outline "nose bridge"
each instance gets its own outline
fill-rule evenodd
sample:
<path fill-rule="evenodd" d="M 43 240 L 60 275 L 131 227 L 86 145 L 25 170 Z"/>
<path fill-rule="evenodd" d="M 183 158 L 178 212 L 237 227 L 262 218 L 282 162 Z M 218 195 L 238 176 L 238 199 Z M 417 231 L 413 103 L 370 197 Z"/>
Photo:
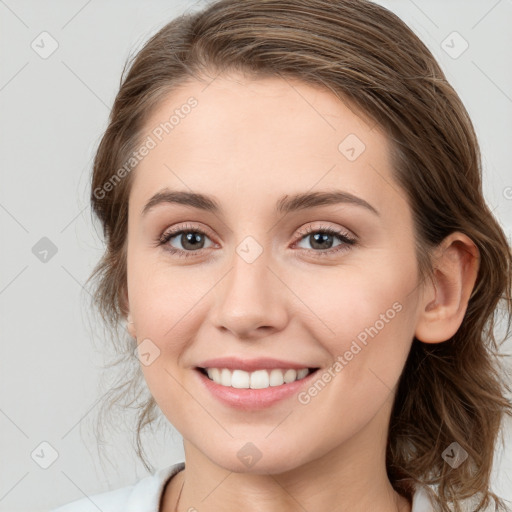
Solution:
<path fill-rule="evenodd" d="M 268 329 L 281 329 L 286 322 L 287 318 L 285 300 L 282 289 L 283 285 L 273 274 L 269 268 L 272 264 L 271 252 L 269 248 L 265 248 L 253 236 L 247 236 L 235 247 L 235 251 L 230 262 L 230 271 L 221 285 L 216 295 L 215 320 L 217 327 L 228 329 L 238 336 L 242 337 L 249 336 L 261 327 L 265 327 L 264 331 L 268 335 Z"/>

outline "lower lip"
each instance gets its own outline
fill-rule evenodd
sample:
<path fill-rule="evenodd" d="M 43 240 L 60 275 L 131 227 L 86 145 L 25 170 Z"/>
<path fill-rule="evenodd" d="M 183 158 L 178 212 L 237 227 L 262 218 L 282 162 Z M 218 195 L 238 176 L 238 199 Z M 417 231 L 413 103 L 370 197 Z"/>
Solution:
<path fill-rule="evenodd" d="M 318 370 L 312 372 L 302 379 L 290 383 L 277 386 L 272 386 L 262 389 L 238 388 L 223 386 L 218 384 L 211 380 L 199 370 L 195 369 L 195 373 L 199 376 L 201 382 L 213 395 L 223 403 L 232 407 L 244 410 L 251 410 L 267 408 L 282 400 L 298 393 L 301 388 L 308 385 Z"/>

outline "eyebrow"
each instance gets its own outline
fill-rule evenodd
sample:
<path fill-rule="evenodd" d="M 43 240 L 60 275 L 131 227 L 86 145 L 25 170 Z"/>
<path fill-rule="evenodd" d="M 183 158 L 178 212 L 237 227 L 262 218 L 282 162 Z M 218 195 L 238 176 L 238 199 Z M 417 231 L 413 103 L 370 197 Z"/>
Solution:
<path fill-rule="evenodd" d="M 301 193 L 293 195 L 284 195 L 277 201 L 275 209 L 276 213 L 281 213 L 285 214 L 291 212 L 320 206 L 343 203 L 356 205 L 364 208 L 376 215 L 380 217 L 380 214 L 373 206 L 363 199 L 346 191 L 336 190 L 334 191 L 325 191 Z M 173 191 L 169 189 L 163 189 L 151 197 L 142 210 L 142 215 L 146 214 L 152 209 L 158 205 L 163 204 L 180 204 L 216 214 L 220 214 L 222 209 L 218 202 L 212 197 L 207 195 L 193 192 L 183 191 Z"/>

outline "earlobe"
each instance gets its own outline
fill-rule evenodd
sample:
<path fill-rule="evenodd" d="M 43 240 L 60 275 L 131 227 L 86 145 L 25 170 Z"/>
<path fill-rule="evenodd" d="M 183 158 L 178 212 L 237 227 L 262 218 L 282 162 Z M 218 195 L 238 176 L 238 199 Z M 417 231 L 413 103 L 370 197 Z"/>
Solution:
<path fill-rule="evenodd" d="M 426 285 L 414 337 L 425 343 L 439 343 L 450 339 L 457 331 L 462 323 L 477 276 L 479 265 L 479 253 L 478 249 L 472 240 L 462 233 L 456 232 L 448 236 L 435 251 L 433 264 L 435 269 L 433 282 Z"/>

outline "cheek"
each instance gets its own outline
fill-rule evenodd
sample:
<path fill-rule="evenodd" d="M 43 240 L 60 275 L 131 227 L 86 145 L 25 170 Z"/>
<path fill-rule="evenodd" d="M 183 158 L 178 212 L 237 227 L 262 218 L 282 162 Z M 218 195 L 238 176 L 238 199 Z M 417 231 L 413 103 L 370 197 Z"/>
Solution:
<path fill-rule="evenodd" d="M 142 364 L 141 368 L 149 390 L 159 407 L 171 423 L 180 429 L 187 425 L 187 420 L 183 425 L 187 410 L 190 406 L 190 396 L 184 391 L 183 384 L 187 370 L 180 367 L 180 359 L 190 345 L 197 337 L 198 330 L 208 311 L 206 298 L 208 290 L 214 285 L 215 281 L 210 282 L 203 272 L 201 279 L 191 266 L 186 270 L 159 266 L 155 264 L 150 266 L 151 270 L 142 272 L 129 274 L 129 286 L 130 301 L 137 330 L 138 343 L 146 343 L 150 352 L 157 355 L 148 365 Z"/>
<path fill-rule="evenodd" d="M 141 366 L 148 388 L 159 406 L 174 425 L 181 425 L 183 411 L 189 406 L 190 396 L 183 392 L 182 384 L 188 371 L 181 368 L 181 359 L 189 347 L 198 337 L 198 331 L 209 311 L 208 294 L 218 279 L 214 279 L 210 272 L 199 272 L 192 267 L 178 269 L 165 265 L 141 263 L 137 269 L 135 258 L 128 273 L 130 304 L 140 346 L 145 343 L 151 354 L 151 364 Z M 140 349 L 139 356 L 143 364 L 144 350 Z"/>
<path fill-rule="evenodd" d="M 414 282 L 406 266 L 396 265 L 373 271 L 366 269 L 345 269 L 336 276 L 316 276 L 314 283 L 300 288 L 299 295 L 308 298 L 307 304 L 316 313 L 303 322 L 312 338 L 323 345 L 331 359 L 327 368 L 321 371 L 308 389 L 298 397 L 300 403 L 313 410 L 311 423 L 306 419 L 308 429 L 313 430 L 319 417 L 325 414 L 324 429 L 326 439 L 338 439 L 352 435 L 364 426 L 380 409 L 394 388 L 403 370 L 414 334 L 415 306 Z"/>
<path fill-rule="evenodd" d="M 195 309 L 201 302 L 202 298 L 215 283 L 208 272 L 199 272 L 192 266 L 178 268 L 162 262 L 160 258 L 148 258 L 142 253 L 135 253 L 128 261 L 127 271 L 128 275 L 128 294 L 130 307 L 137 329 L 137 337 L 149 337 L 159 344 L 159 340 L 180 338 L 174 334 L 183 329 L 191 317 L 196 314 Z"/>
<path fill-rule="evenodd" d="M 336 272 L 316 272 L 314 279 L 297 281 L 293 291 L 307 304 L 307 309 L 303 307 L 296 314 L 313 339 L 317 340 L 329 354 L 332 361 L 340 360 L 342 367 L 338 366 L 338 372 L 343 371 L 344 377 L 338 381 L 350 381 L 352 386 L 359 382 L 366 387 L 370 379 L 378 381 L 368 372 L 372 371 L 391 388 L 400 374 L 406 359 L 414 333 L 415 296 L 414 260 L 387 262 L 382 258 L 380 264 L 360 266 L 342 267 Z"/>

